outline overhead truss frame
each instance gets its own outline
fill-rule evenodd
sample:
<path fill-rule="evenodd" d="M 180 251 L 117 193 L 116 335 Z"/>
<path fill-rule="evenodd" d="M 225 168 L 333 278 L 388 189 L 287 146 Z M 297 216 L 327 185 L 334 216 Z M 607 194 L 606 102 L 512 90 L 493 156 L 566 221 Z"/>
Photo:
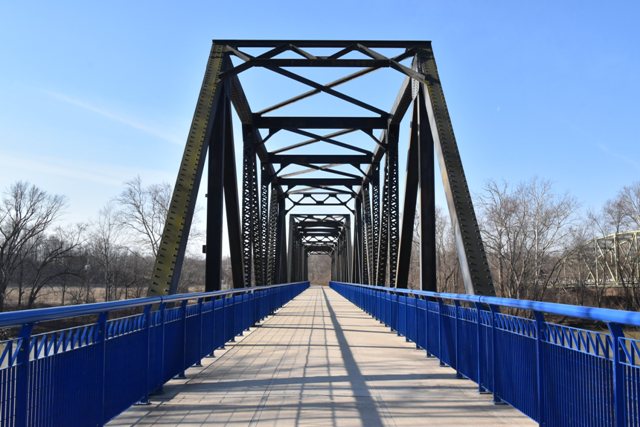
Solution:
<path fill-rule="evenodd" d="M 431 46 L 429 41 L 303 40 L 214 40 L 171 202 L 149 292 L 153 295 L 176 292 L 206 156 L 208 152 L 206 263 L 206 290 L 220 289 L 224 205 L 225 209 L 234 288 L 304 279 L 307 275 L 306 258 L 314 253 L 331 255 L 333 279 L 407 288 L 415 215 L 420 216 L 421 289 L 436 291 L 434 161 L 439 163 L 464 281 L 467 292 L 494 295 L 491 277 Z M 306 91 L 253 112 L 240 81 L 243 72 L 258 67 L 309 87 Z M 348 94 L 338 87 L 382 68 L 393 69 L 404 76 L 395 103 L 387 110 Z M 362 110 L 362 116 L 278 116 L 273 113 L 321 93 Z M 412 113 L 404 196 L 400 207 L 398 159 L 400 123 L 409 109 Z M 355 71 L 323 84 L 297 71 L 309 67 L 351 69 Z M 287 147 L 271 148 L 270 141 L 282 131 L 304 139 Z M 242 151 L 235 148 L 232 115 L 236 115 L 241 125 Z M 373 141 L 374 149 L 367 149 L 349 139 L 362 133 Z M 337 147 L 341 154 L 307 151 L 320 143 Z M 235 151 L 242 153 L 241 186 L 237 183 Z M 344 214 L 320 215 L 318 206 L 343 209 Z M 312 213 L 298 213 L 307 206 Z"/>

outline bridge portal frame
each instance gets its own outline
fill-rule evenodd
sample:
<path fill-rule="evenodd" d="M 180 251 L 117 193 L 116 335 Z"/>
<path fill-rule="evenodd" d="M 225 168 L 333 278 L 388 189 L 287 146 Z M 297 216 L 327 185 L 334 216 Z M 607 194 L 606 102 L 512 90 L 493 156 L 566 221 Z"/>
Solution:
<path fill-rule="evenodd" d="M 176 292 L 205 159 L 209 155 L 206 254 L 206 291 L 221 289 L 220 264 L 222 253 L 223 200 L 226 210 L 234 288 L 288 281 L 293 271 L 290 252 L 302 247 L 286 232 L 287 203 L 297 206 L 343 206 L 352 214 L 356 232 L 345 237 L 344 249 L 336 253 L 350 254 L 347 259 L 336 260 L 343 280 L 407 287 L 413 229 L 418 195 L 421 238 L 421 289 L 436 291 L 434 171 L 435 157 L 439 163 L 466 292 L 491 295 L 495 292 L 430 41 L 296 40 L 214 40 L 175 187 L 155 266 L 149 296 Z M 263 68 L 310 87 L 308 91 L 258 111 L 251 110 L 239 77 L 241 73 L 253 67 Z M 339 91 L 335 87 L 381 68 L 390 68 L 404 75 L 395 103 L 386 111 Z M 320 93 L 326 94 L 367 111 L 367 116 L 272 116 L 272 112 Z M 402 218 L 399 203 L 398 143 L 400 121 L 412 105 L 413 113 Z M 359 70 L 324 85 L 290 70 L 298 67 L 322 67 L 355 68 Z M 232 107 L 242 124 L 243 148 L 241 204 L 238 198 L 232 122 Z M 351 154 L 333 156 L 329 165 L 327 155 L 290 154 L 286 151 L 320 141 L 350 150 Z M 272 136 L 284 130 L 309 138 L 290 147 L 270 152 L 265 144 Z M 292 177 L 281 172 L 285 165 L 295 164 L 330 175 L 322 178 Z M 337 140 L 354 132 L 363 132 L 375 141 L 375 151 Z M 353 174 L 335 169 L 336 164 L 351 164 L 362 173 Z M 399 49 L 400 53 L 388 56 L 382 53 L 386 49 Z M 317 133 L 318 129 L 338 129 L 327 134 Z M 329 55 L 316 53 L 318 49 L 332 51 Z M 259 55 L 251 54 L 252 49 L 264 49 Z M 320 199 L 319 191 L 328 197 Z M 294 54 L 283 59 L 281 54 Z"/>

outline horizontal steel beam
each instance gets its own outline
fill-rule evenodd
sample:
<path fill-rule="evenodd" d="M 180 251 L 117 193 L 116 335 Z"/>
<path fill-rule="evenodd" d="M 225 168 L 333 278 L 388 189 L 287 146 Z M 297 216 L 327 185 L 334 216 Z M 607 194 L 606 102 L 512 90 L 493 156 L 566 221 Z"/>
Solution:
<path fill-rule="evenodd" d="M 345 225 L 345 222 L 340 221 L 336 221 L 322 220 L 324 221 L 310 222 L 312 221 L 306 222 L 301 222 L 294 225 L 297 227 L 334 227 L 338 226 L 341 227 Z"/>
<path fill-rule="evenodd" d="M 212 43 L 227 45 L 237 47 L 276 47 L 284 44 L 299 47 L 336 48 L 348 47 L 353 45 L 360 44 L 372 48 L 401 48 L 426 47 L 431 45 L 431 41 L 404 40 L 406 41 L 395 40 L 391 41 L 385 40 L 252 40 L 214 39 Z"/>
<path fill-rule="evenodd" d="M 360 129 L 364 130 L 379 129 L 384 129 L 387 127 L 388 119 L 377 117 L 304 117 L 288 116 L 266 117 L 253 114 L 253 122 L 257 128 L 264 129 Z"/>
<path fill-rule="evenodd" d="M 305 154 L 295 155 L 285 155 L 271 154 L 269 157 L 270 162 L 274 164 L 279 164 L 286 165 L 295 163 L 300 164 L 318 163 L 327 164 L 370 164 L 372 161 L 372 157 L 367 155 L 309 155 Z"/>
<path fill-rule="evenodd" d="M 384 59 L 329 59 L 325 58 L 311 59 L 262 59 L 256 58 L 247 63 L 254 67 L 346 67 L 374 67 L 378 68 L 391 66 L 391 61 Z M 233 69 L 229 71 L 233 73 Z"/>
<path fill-rule="evenodd" d="M 322 254 L 326 253 L 330 253 L 333 252 L 334 248 L 333 246 L 323 246 L 309 245 L 305 245 L 305 250 L 306 248 L 307 253 L 314 254 L 322 253 Z"/>
<path fill-rule="evenodd" d="M 278 178 L 274 181 L 281 185 L 290 187 L 299 186 L 356 186 L 362 184 L 362 180 L 355 178 Z"/>

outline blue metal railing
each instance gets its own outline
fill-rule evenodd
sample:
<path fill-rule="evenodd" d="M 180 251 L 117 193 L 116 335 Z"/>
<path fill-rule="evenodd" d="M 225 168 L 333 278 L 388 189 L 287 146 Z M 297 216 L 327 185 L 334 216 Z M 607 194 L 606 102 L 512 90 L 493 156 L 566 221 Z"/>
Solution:
<path fill-rule="evenodd" d="M 456 370 L 456 376 L 469 378 L 478 384 L 479 391 L 493 393 L 494 401 L 508 403 L 544 426 L 640 426 L 640 340 L 624 337 L 624 326 L 640 327 L 640 313 L 634 312 L 522 300 L 409 290 L 366 285 L 331 282 L 331 287 L 354 304 L 427 352 L 428 356 L 438 357 L 442 365 L 447 365 Z M 545 313 L 602 322 L 608 326 L 608 332 L 584 329 L 552 323 L 545 320 Z M 505 308 L 524 310 L 530 317 L 515 316 L 501 312 Z"/>
<path fill-rule="evenodd" d="M 199 364 L 202 359 L 292 299 L 309 286 L 307 282 L 204 293 L 195 293 L 12 312 L 0 313 L 0 328 L 20 326 L 18 337 L 0 342 L 0 426 L 91 426 L 102 425 L 135 403 L 146 401 L 150 393 L 161 390 L 163 384 L 173 377 L 183 375 L 188 367 Z M 32 335 L 34 325 L 41 322 L 71 318 L 80 316 L 97 316 L 97 321 L 72 328 Z M 137 309 L 138 314 L 110 319 L 109 314 L 128 309 Z"/>

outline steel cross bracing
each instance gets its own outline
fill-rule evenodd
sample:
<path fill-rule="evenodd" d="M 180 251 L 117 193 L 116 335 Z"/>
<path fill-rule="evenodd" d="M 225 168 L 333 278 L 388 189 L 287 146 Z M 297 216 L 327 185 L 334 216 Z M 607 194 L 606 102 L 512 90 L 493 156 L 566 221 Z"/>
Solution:
<path fill-rule="evenodd" d="M 225 213 L 234 288 L 307 279 L 307 256 L 317 254 L 331 255 L 333 279 L 407 288 L 414 218 L 420 217 L 421 251 L 421 280 L 420 289 L 437 290 L 435 267 L 434 161 L 439 161 L 466 292 L 493 295 L 493 285 L 430 42 L 426 41 L 386 41 L 214 40 L 178 176 L 155 267 L 151 295 L 176 292 L 207 150 L 209 154 L 207 184 L 206 290 L 221 289 L 220 262 L 225 250 L 222 245 L 223 217 Z M 402 120 L 412 106 L 405 192 L 400 194 L 399 156 Z M 385 109 L 371 95 L 393 86 L 396 77 L 398 92 Z M 239 166 L 241 185 L 237 185 L 235 151 L 243 153 Z M 280 85 L 284 81 L 306 88 L 295 92 Z M 235 139 L 242 138 L 242 150 L 234 150 Z M 366 80 L 382 76 L 389 83 Z M 366 91 L 356 89 L 361 83 L 368 84 Z M 321 73 L 332 77 L 321 83 Z M 316 110 L 308 108 L 319 99 Z M 275 101 L 264 104 L 270 94 Z M 249 96 L 259 93 L 258 102 Z"/>

